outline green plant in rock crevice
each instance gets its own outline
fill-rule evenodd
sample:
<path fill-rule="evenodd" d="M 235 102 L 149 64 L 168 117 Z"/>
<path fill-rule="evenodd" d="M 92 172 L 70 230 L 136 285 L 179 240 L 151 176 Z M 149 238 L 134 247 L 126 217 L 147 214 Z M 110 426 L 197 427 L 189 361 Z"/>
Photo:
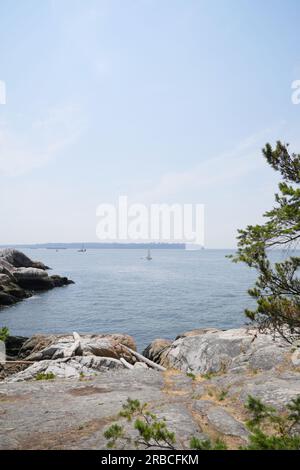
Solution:
<path fill-rule="evenodd" d="M 246 424 L 249 431 L 248 444 L 240 448 L 242 450 L 300 450 L 300 438 L 299 434 L 300 416 L 300 395 L 287 405 L 285 413 L 280 413 L 273 407 L 263 404 L 259 399 L 249 396 L 244 408 L 250 413 L 250 418 Z M 124 426 L 115 423 L 105 431 L 104 436 L 108 440 L 107 447 L 112 449 L 121 441 L 124 445 L 134 443 L 137 447 L 141 446 L 147 448 L 176 449 L 176 437 L 174 433 L 169 431 L 164 420 L 159 420 L 157 416 L 149 411 L 146 403 L 142 404 L 137 400 L 128 399 L 118 416 L 125 418 L 130 422 L 134 419 L 133 427 L 137 432 L 137 437 L 133 439 L 125 432 Z M 208 439 L 202 440 L 196 437 L 192 437 L 190 441 L 190 448 L 196 450 L 227 450 L 227 446 L 225 442 L 219 438 L 215 440 Z"/>
<path fill-rule="evenodd" d="M 128 398 L 127 402 L 122 407 L 119 417 L 125 418 L 130 422 L 135 418 L 133 427 L 138 432 L 138 436 L 134 440 L 125 434 L 124 427 L 116 423 L 111 426 L 105 431 L 104 436 L 108 440 L 107 447 L 112 448 L 116 446 L 117 441 L 123 441 L 124 445 L 128 444 L 133 442 L 136 447 L 141 446 L 145 448 L 161 448 L 175 450 L 175 434 L 169 431 L 164 420 L 159 420 L 156 415 L 149 411 L 147 403 L 141 404 L 139 400 L 133 400 Z"/>
<path fill-rule="evenodd" d="M 55 375 L 54 373 L 50 372 L 46 373 L 39 373 L 35 376 L 35 380 L 39 381 L 40 380 L 54 380 L 56 376 Z"/>
<path fill-rule="evenodd" d="M 249 396 L 245 406 L 251 416 L 247 423 L 247 426 L 250 432 L 249 439 L 249 444 L 242 449 L 247 450 L 300 450 L 300 437 L 298 433 L 300 421 L 300 395 L 294 399 L 287 405 L 286 413 L 279 414 L 275 408 L 265 405 L 259 399 Z"/>
<path fill-rule="evenodd" d="M 7 340 L 10 335 L 9 329 L 6 327 L 1 327 L 0 330 L 0 341 L 6 342 L 5 341 Z"/>

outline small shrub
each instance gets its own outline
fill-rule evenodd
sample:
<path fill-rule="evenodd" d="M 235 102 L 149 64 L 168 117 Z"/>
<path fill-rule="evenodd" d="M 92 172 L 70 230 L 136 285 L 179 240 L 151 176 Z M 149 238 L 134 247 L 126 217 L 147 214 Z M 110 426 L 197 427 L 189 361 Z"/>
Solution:
<path fill-rule="evenodd" d="M 0 341 L 1 341 L 5 342 L 8 338 L 10 335 L 9 329 L 7 327 L 3 327 L 1 328 L 0 329 Z"/>
<path fill-rule="evenodd" d="M 210 371 L 205 373 L 201 375 L 202 378 L 208 380 L 213 379 L 211 378 L 216 377 L 224 374 L 225 372 L 226 374 L 226 365 L 224 364 L 222 364 L 220 370 L 217 372 Z"/>
<path fill-rule="evenodd" d="M 220 439 L 216 439 L 215 443 L 214 441 L 213 443 L 210 439 L 204 440 L 200 440 L 193 436 L 190 442 L 190 448 L 196 450 L 227 450 L 227 447 L 225 442 Z"/>
<path fill-rule="evenodd" d="M 104 437 L 108 440 L 107 447 L 107 448 L 111 448 L 115 447 L 116 443 L 119 439 L 123 439 L 125 438 L 123 425 L 121 426 L 115 423 L 116 424 L 111 425 L 104 433 Z"/>
<path fill-rule="evenodd" d="M 300 450 L 300 436 L 296 434 L 300 423 L 300 396 L 294 399 L 287 406 L 286 412 L 282 415 L 277 412 L 275 408 L 265 405 L 258 399 L 249 396 L 245 407 L 250 414 L 250 418 L 246 424 L 250 432 L 249 437 L 249 442 L 246 446 L 239 448 L 242 450 Z M 156 415 L 150 412 L 147 408 L 147 404 L 142 404 L 137 400 L 128 399 L 118 416 L 125 418 L 130 422 L 135 418 L 133 428 L 138 431 L 138 437 L 133 441 L 136 446 L 142 446 L 146 448 L 151 448 L 176 449 L 176 438 L 174 433 L 169 431 L 164 420 L 159 420 Z M 124 427 L 115 423 L 105 431 L 104 436 L 108 440 L 107 447 L 114 448 L 119 440 L 125 443 L 131 443 L 132 439 L 125 433 Z M 223 440 L 219 439 L 214 440 L 209 439 L 201 440 L 196 437 L 192 437 L 190 441 L 190 448 L 196 450 L 227 450 L 227 445 Z M 227 391 L 223 391 L 223 396 Z"/>
<path fill-rule="evenodd" d="M 221 391 L 218 395 L 217 397 L 219 401 L 223 401 L 227 396 L 228 395 L 228 391 L 226 390 L 221 390 Z"/>
<path fill-rule="evenodd" d="M 127 402 L 123 406 L 119 416 L 125 418 L 130 422 L 135 418 L 133 428 L 138 431 L 138 436 L 134 441 L 135 446 L 141 445 L 146 448 L 153 448 L 153 447 L 169 449 L 175 449 L 175 435 L 168 430 L 164 420 L 159 420 L 156 415 L 149 411 L 147 403 L 142 404 L 137 400 L 127 399 Z M 109 448 L 115 447 L 117 441 L 121 441 L 130 443 L 132 439 L 125 435 L 124 428 L 116 423 L 105 431 L 104 436 L 108 441 L 107 446 Z"/>
<path fill-rule="evenodd" d="M 207 373 L 201 375 L 202 378 L 208 380 L 209 380 L 213 377 L 214 377 L 215 374 L 211 372 L 207 372 Z"/>
<path fill-rule="evenodd" d="M 55 374 L 51 372 L 47 372 L 49 373 L 38 373 L 35 378 L 35 380 L 51 380 L 55 379 Z"/>
<path fill-rule="evenodd" d="M 265 405 L 258 399 L 249 396 L 245 407 L 250 413 L 251 417 L 247 424 L 247 426 L 250 431 L 249 440 L 249 444 L 242 449 L 247 450 L 300 450 L 300 437 L 296 432 L 300 422 L 300 396 L 294 399 L 288 404 L 286 413 L 281 415 L 273 407 Z"/>
<path fill-rule="evenodd" d="M 190 377 L 192 380 L 196 380 L 196 375 L 192 373 L 188 372 L 190 373 L 185 374 L 188 376 L 186 377 Z"/>

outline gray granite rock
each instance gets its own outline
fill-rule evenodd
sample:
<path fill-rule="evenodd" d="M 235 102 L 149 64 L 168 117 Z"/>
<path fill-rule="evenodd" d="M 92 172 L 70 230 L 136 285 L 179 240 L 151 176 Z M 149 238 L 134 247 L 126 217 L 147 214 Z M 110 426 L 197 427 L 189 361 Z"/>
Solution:
<path fill-rule="evenodd" d="M 149 404 L 149 409 L 161 419 L 165 419 L 168 429 L 176 433 L 176 449 L 187 449 L 192 436 L 205 440 L 207 435 L 219 435 L 237 448 L 247 440 L 248 434 L 244 424 L 248 416 L 244 406 L 249 394 L 281 410 L 294 398 L 300 395 L 300 374 L 297 365 L 298 355 L 280 338 L 257 334 L 255 330 L 239 329 L 225 331 L 217 330 L 202 331 L 182 336 L 164 349 L 158 360 L 176 371 L 157 372 L 138 363 L 130 370 L 125 369 L 119 358 L 124 356 L 123 343 L 134 349 L 134 340 L 128 335 L 82 335 L 78 344 L 78 335 L 37 335 L 22 343 L 18 356 L 37 361 L 31 366 L 0 382 L 0 412 L 6 419 L 0 427 L 0 448 L 83 449 L 98 449 L 105 448 L 104 430 L 118 419 L 118 412 L 127 398 L 138 399 Z M 55 374 L 55 380 L 34 380 L 39 372 Z M 137 436 L 132 424 L 123 421 L 126 430 L 132 437 Z M 193 372 L 197 377 L 188 376 L 186 372 Z M 110 357 L 103 357 L 104 353 L 110 351 Z M 71 349 L 72 356 L 68 357 Z"/>
<path fill-rule="evenodd" d="M 4 419 L 0 427 L 0 449 L 105 449 L 107 442 L 103 435 L 105 429 L 117 420 L 119 411 L 128 398 L 137 399 L 142 403 L 147 402 L 152 412 L 156 411 L 160 419 L 165 418 L 169 428 L 175 431 L 178 436 L 176 447 L 180 449 L 187 445 L 192 434 L 202 438 L 201 430 L 188 409 L 188 402 L 183 402 L 181 397 L 169 396 L 164 393 L 164 378 L 162 373 L 148 369 L 126 370 L 115 369 L 90 378 L 67 380 L 60 379 L 44 381 L 35 381 L 12 383 L 0 383 L 0 393 L 1 411 Z"/>
<path fill-rule="evenodd" d="M 193 404 L 193 410 L 199 414 L 203 416 L 206 416 L 210 408 L 214 406 L 214 403 L 208 400 L 200 399 L 199 400 L 195 400 Z"/>
<path fill-rule="evenodd" d="M 168 403 L 153 410 L 153 411 L 159 419 L 165 420 L 167 426 L 170 431 L 175 433 L 177 441 L 178 448 L 189 448 L 189 444 L 192 437 L 195 437 L 201 440 L 207 439 L 207 437 L 202 431 L 199 425 L 195 421 L 192 415 L 185 405 L 186 404 L 178 402 L 176 403 Z"/>
<path fill-rule="evenodd" d="M 243 369 L 248 368 L 268 370 L 283 363 L 290 352 L 290 346 L 280 336 L 274 341 L 273 335 L 267 334 L 261 334 L 256 331 L 258 330 L 243 328 L 224 331 L 220 330 L 214 330 L 202 331 L 197 335 L 197 330 L 191 335 L 183 336 L 176 340 L 162 352 L 158 362 L 166 367 L 171 367 L 179 369 L 186 372 L 192 372 L 197 374 L 214 373 L 220 373 L 233 369 L 237 372 Z"/>
<path fill-rule="evenodd" d="M 171 344 L 172 343 L 170 340 L 162 339 L 157 339 L 150 343 L 147 347 L 143 352 L 143 355 L 147 358 L 155 362 L 159 362 L 160 361 L 160 357 L 163 351 L 167 349 Z"/>
<path fill-rule="evenodd" d="M 213 406 L 208 409 L 207 413 L 207 417 L 210 422 L 215 428 L 217 430 L 224 435 L 229 435 L 238 437 L 247 440 L 248 432 L 243 423 L 242 423 L 237 420 L 228 412 L 224 409 L 220 407 Z"/>
<path fill-rule="evenodd" d="M 74 283 L 65 277 L 61 277 L 56 275 L 49 276 L 45 269 L 50 269 L 41 262 L 33 261 L 20 251 L 12 249 L 0 250 L 0 307 L 11 305 L 23 299 L 30 297 L 33 291 L 42 290 L 47 290 Z"/>
<path fill-rule="evenodd" d="M 118 359 L 122 357 L 131 363 L 136 363 L 134 356 L 121 346 L 124 345 L 136 351 L 136 345 L 134 340 L 131 336 L 124 334 L 84 334 L 80 335 L 80 342 L 74 350 L 74 335 L 68 335 L 35 335 L 23 344 L 19 354 L 20 358 L 32 361 L 50 360 L 54 360 L 66 357 L 70 355 L 84 356 L 107 357 Z"/>
<path fill-rule="evenodd" d="M 267 374 L 263 373 L 252 377 L 245 377 L 243 381 L 236 385 L 231 387 L 229 391 L 229 395 L 238 397 L 241 403 L 245 403 L 249 395 L 261 399 L 266 404 L 272 405 L 279 409 L 283 409 L 292 399 L 300 395 L 300 376 L 299 372 L 288 374 L 290 375 L 282 375 L 279 373 L 271 373 Z"/>
<path fill-rule="evenodd" d="M 38 261 L 33 261 L 27 256 L 23 253 L 18 250 L 14 249 L 7 248 L 5 249 L 0 250 L 0 258 L 1 258 L 5 260 L 11 265 L 16 268 L 36 268 L 40 269 L 45 270 L 49 269 L 49 267 Z"/>
<path fill-rule="evenodd" d="M 93 376 L 98 372 L 104 372 L 109 370 L 122 369 L 124 368 L 121 362 L 113 358 L 99 357 L 94 357 L 90 356 L 88 357 L 77 356 L 65 359 L 47 360 L 36 362 L 23 371 L 17 373 L 9 377 L 4 381 L 7 383 L 12 383 L 32 380 L 39 376 L 39 374 L 53 374 L 54 378 L 61 378 L 66 379 L 75 378 L 79 378 L 83 376 Z"/>

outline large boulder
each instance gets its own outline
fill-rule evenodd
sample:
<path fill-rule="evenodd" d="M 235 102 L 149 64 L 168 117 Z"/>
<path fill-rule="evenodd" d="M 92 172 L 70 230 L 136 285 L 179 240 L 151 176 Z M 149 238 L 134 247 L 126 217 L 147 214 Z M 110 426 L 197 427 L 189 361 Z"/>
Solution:
<path fill-rule="evenodd" d="M 14 249 L 7 248 L 7 249 L 0 250 L 0 258 L 2 258 L 16 268 L 24 267 L 29 268 L 31 267 L 45 270 L 50 269 L 50 268 L 43 263 L 38 261 L 33 261 L 23 253 L 18 250 Z"/>
<path fill-rule="evenodd" d="M 105 372 L 109 370 L 125 369 L 120 361 L 114 358 L 102 357 L 76 357 L 64 359 L 50 360 L 44 360 L 33 364 L 24 370 L 12 375 L 4 380 L 9 383 L 26 381 L 36 379 L 41 379 L 49 380 L 57 378 L 70 379 L 93 376 L 98 372 Z"/>
<path fill-rule="evenodd" d="M 11 357 L 18 357 L 20 351 L 23 345 L 28 339 L 27 337 L 19 336 L 10 336 L 6 339 L 5 343 L 6 349 L 6 354 Z"/>
<path fill-rule="evenodd" d="M 26 361 L 34 363 L 24 370 L 12 371 L 7 370 L 3 377 L 8 376 L 10 381 L 19 381 L 30 380 L 34 378 L 39 374 L 50 374 L 62 378 L 77 378 L 83 375 L 92 375 L 97 371 L 104 371 L 112 369 L 121 369 L 126 368 L 126 360 L 132 367 L 136 362 L 135 356 L 123 346 L 125 346 L 135 351 L 136 347 L 134 340 L 131 336 L 120 334 L 90 334 L 80 335 L 76 332 L 71 335 L 36 335 L 29 339 L 23 338 L 16 338 L 12 343 L 12 347 L 18 348 L 18 358 Z M 125 365 L 122 363 L 121 358 L 125 359 Z M 147 367 L 144 363 L 138 367 Z"/>
<path fill-rule="evenodd" d="M 220 330 L 216 328 L 198 328 L 200 329 L 196 329 L 188 331 L 178 335 L 175 339 L 175 340 L 186 337 L 199 336 L 208 333 L 216 332 Z"/>
<path fill-rule="evenodd" d="M 0 307 L 14 304 L 18 301 L 31 296 L 33 291 L 46 290 L 67 285 L 74 282 L 65 277 L 61 277 L 56 275 L 48 276 L 46 269 L 50 269 L 47 266 L 40 262 L 33 261 L 25 255 L 17 250 L 13 249 L 0 250 Z"/>
<path fill-rule="evenodd" d="M 156 339 L 149 344 L 143 352 L 143 355 L 147 358 L 155 362 L 159 363 L 160 361 L 161 354 L 168 348 L 169 348 L 172 343 L 170 340 L 164 339 Z"/>
<path fill-rule="evenodd" d="M 36 268 L 16 268 L 14 272 L 14 276 L 17 281 L 18 285 L 25 289 L 40 290 L 46 290 L 51 289 L 55 287 L 60 287 L 66 285 L 74 283 L 65 277 L 55 276 L 48 276 L 47 272 L 44 270 Z"/>
<path fill-rule="evenodd" d="M 36 268 L 16 268 L 14 272 L 14 276 L 19 283 L 24 280 L 24 281 L 29 280 L 35 281 L 36 280 L 48 278 L 48 273 L 43 270 Z"/>
<path fill-rule="evenodd" d="M 254 370 L 258 369 L 263 370 L 269 370 L 284 363 L 289 360 L 291 348 L 281 337 L 275 337 L 271 334 L 261 334 L 255 329 L 250 329 L 246 328 L 233 329 L 225 331 L 215 329 L 204 332 L 201 330 L 197 335 L 195 330 L 193 334 L 182 335 L 166 348 L 158 355 L 159 363 L 165 367 L 179 369 L 186 372 L 190 372 L 198 374 L 215 373 L 231 370 L 239 371 L 247 368 Z M 155 342 L 150 344 L 147 349 L 149 351 L 155 348 Z"/>
<path fill-rule="evenodd" d="M 15 269 L 13 265 L 8 262 L 5 258 L 0 256 L 0 274 L 5 275 L 12 281 L 15 281 L 14 274 Z M 0 253 L 1 255 L 1 251 Z M 3 282 L 2 280 L 1 282 Z"/>
<path fill-rule="evenodd" d="M 73 335 L 36 335 L 26 341 L 22 346 L 19 353 L 20 358 L 32 361 L 53 360 L 64 358 L 75 355 L 80 356 L 107 357 L 118 359 L 122 357 L 132 364 L 136 362 L 134 355 L 124 348 L 123 345 L 128 347 L 133 350 L 137 350 L 135 342 L 131 336 L 119 334 L 82 334 L 77 345 Z"/>
<path fill-rule="evenodd" d="M 49 277 L 46 271 L 40 269 L 34 268 L 16 268 L 14 272 L 14 276 L 16 280 L 18 285 L 23 288 L 38 290 L 43 290 L 49 288 Z"/>
<path fill-rule="evenodd" d="M 5 292 L 0 291 L 0 305 L 5 306 L 13 305 L 16 301 L 15 297 L 11 296 L 13 295 L 8 294 Z"/>
<path fill-rule="evenodd" d="M 2 273 L 0 273 L 0 285 L 8 285 L 11 281 L 11 279 L 9 275 Z"/>
<path fill-rule="evenodd" d="M 8 270 L 7 264 L 6 260 L 1 266 L 2 261 L 0 257 L 0 306 L 6 306 L 11 305 L 15 303 L 19 300 L 21 300 L 30 296 L 30 293 L 26 291 L 18 285 L 16 280 L 12 272 Z"/>
<path fill-rule="evenodd" d="M 25 359 L 26 358 L 30 355 L 38 352 L 49 346 L 52 343 L 56 341 L 57 336 L 53 335 L 36 334 L 26 340 L 19 351 L 18 357 L 21 359 Z"/>

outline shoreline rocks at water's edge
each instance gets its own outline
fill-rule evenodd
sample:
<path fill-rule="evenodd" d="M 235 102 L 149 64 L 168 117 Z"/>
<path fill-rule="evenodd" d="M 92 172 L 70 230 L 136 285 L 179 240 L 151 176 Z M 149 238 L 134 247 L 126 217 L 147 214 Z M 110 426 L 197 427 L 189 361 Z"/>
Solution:
<path fill-rule="evenodd" d="M 245 424 L 248 418 L 244 405 L 249 394 L 282 411 L 288 402 L 300 394 L 300 373 L 299 350 L 286 343 L 279 337 L 274 338 L 271 334 L 264 335 L 252 328 L 238 328 L 225 331 L 210 328 L 190 331 L 179 336 L 173 341 L 159 339 L 152 342 L 143 353 L 145 357 L 168 368 L 165 372 L 154 370 L 141 363 L 135 355 L 135 342 L 131 336 L 119 334 L 97 334 L 35 335 L 30 338 L 8 338 L 7 353 L 15 358 L 34 361 L 12 375 L 8 375 L 0 384 L 1 405 L 11 426 L 19 429 L 17 433 L 0 431 L 0 448 L 64 448 L 98 449 L 107 446 L 103 434 L 109 422 L 114 422 L 116 414 L 128 397 L 148 402 L 150 409 L 161 419 L 166 419 L 167 427 L 178 436 L 178 449 L 188 449 L 190 437 L 197 435 L 199 439 L 221 437 L 231 449 L 247 443 L 248 431 Z M 52 374 L 53 380 L 35 381 L 41 375 Z M 53 423 L 65 416 L 62 422 L 63 429 L 59 432 Z M 37 420 L 40 424 L 39 432 L 34 430 Z M 51 445 L 46 438 L 51 430 Z"/>
<path fill-rule="evenodd" d="M 233 329 L 223 330 L 212 328 L 203 328 L 190 331 L 178 336 L 174 342 L 160 339 L 152 342 L 144 351 L 144 355 L 167 368 L 179 369 L 187 373 L 200 374 L 217 374 L 223 371 L 237 373 L 249 370 L 270 370 L 282 365 L 300 366 L 297 349 L 291 353 L 294 348 L 279 335 L 272 333 L 262 333 L 252 327 L 242 327 Z"/>
<path fill-rule="evenodd" d="M 143 352 L 144 357 L 163 367 L 168 371 L 176 371 L 199 378 L 200 382 L 205 378 L 211 386 L 224 389 L 230 395 L 232 388 L 232 393 L 240 396 L 243 401 L 251 392 L 277 406 L 283 406 L 292 398 L 300 394 L 300 350 L 293 347 L 279 336 L 274 338 L 274 334 L 263 334 L 252 328 L 243 327 L 238 329 L 222 330 L 210 328 L 190 331 L 179 336 L 173 341 L 162 339 L 154 340 Z M 30 338 L 9 337 L 6 343 L 8 359 L 30 362 L 20 369 L 19 365 L 16 370 L 7 362 L 8 371 L 0 377 L 9 381 L 25 381 L 34 379 L 37 374 L 51 372 L 58 378 L 78 378 L 82 374 L 92 376 L 98 373 L 111 370 L 142 367 L 147 369 L 150 364 L 144 364 L 136 354 L 136 346 L 134 338 L 125 334 L 74 334 L 44 335 L 35 335 Z"/>
<path fill-rule="evenodd" d="M 22 300 L 32 296 L 35 291 L 43 291 L 72 284 L 74 283 L 67 278 L 56 275 L 49 276 L 47 272 L 50 268 L 39 261 L 33 261 L 20 251 L 13 249 L 4 249 L 0 251 L 0 308 L 14 304 Z"/>
<path fill-rule="evenodd" d="M 300 394 L 300 347 L 290 345 L 279 336 L 261 333 L 255 328 L 243 327 L 224 331 L 214 328 L 203 328 L 182 333 L 173 341 L 165 339 L 156 339 L 149 344 L 142 354 L 148 363 L 138 355 L 134 338 L 125 334 L 40 334 L 27 338 L 9 336 L 6 341 L 7 362 L 0 365 L 0 392 L 1 408 L 10 424 L 8 433 L 5 426 L 0 431 L 0 449 L 31 448 L 48 448 L 48 435 L 51 429 L 51 448 L 104 448 L 103 431 L 106 424 L 112 420 L 128 397 L 148 402 L 151 409 L 159 418 L 166 419 L 167 425 L 180 439 L 179 448 L 188 448 L 189 439 L 193 434 L 202 438 L 219 436 L 235 448 L 247 441 L 248 433 L 245 424 L 247 420 L 244 405 L 249 395 L 256 397 L 280 410 L 284 409 L 287 403 Z M 71 283 L 68 279 L 47 274 L 48 267 L 42 263 L 33 261 L 17 250 L 1 250 L 0 255 L 0 306 L 9 305 L 30 296 L 37 290 L 45 290 Z M 62 424 L 63 440 L 56 427 L 57 419 Z M 150 361 L 166 370 L 162 372 L 153 369 Z M 40 429 L 35 431 L 37 421 Z"/>
<path fill-rule="evenodd" d="M 147 368 L 146 364 L 139 361 L 136 357 L 136 345 L 134 340 L 131 336 L 124 334 L 82 334 L 74 333 L 52 335 L 38 334 L 29 338 L 9 336 L 6 341 L 6 349 L 7 361 L 0 368 L 0 379 L 10 382 L 17 382 L 34 380 L 39 374 L 52 374 L 57 378 L 79 378 L 83 375 L 91 377 L 98 373 L 115 369 Z"/>
<path fill-rule="evenodd" d="M 155 340 L 144 350 L 144 355 L 170 370 L 178 370 L 199 379 L 199 395 L 206 396 L 216 392 L 225 395 L 227 399 L 243 405 L 249 395 L 261 399 L 264 403 L 274 406 L 278 409 L 282 409 L 293 399 L 300 395 L 300 348 L 292 345 L 285 341 L 281 336 L 270 333 L 261 333 L 256 328 L 244 327 L 235 329 L 221 330 L 212 328 L 193 330 L 180 335 L 171 343 L 164 340 Z M 207 412 L 209 407 L 202 403 Z"/>

